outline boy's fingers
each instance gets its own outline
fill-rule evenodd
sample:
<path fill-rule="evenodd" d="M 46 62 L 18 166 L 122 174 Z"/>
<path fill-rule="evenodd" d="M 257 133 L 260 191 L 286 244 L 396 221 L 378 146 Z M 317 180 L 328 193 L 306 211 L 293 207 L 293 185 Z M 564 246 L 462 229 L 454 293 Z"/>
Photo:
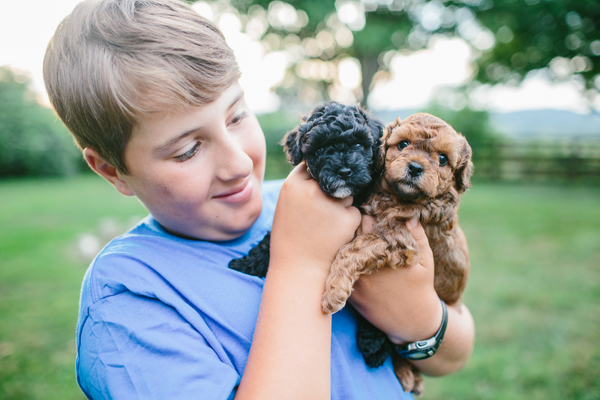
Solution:
<path fill-rule="evenodd" d="M 348 197 L 340 199 L 339 199 L 343 206 L 347 208 L 348 207 L 350 207 L 353 203 L 353 196 L 348 196 Z"/>
<path fill-rule="evenodd" d="M 290 173 L 288 177 L 297 176 L 300 178 L 307 180 L 313 179 L 308 172 L 306 165 L 307 164 L 303 161 L 297 165 Z M 353 202 L 353 196 L 349 196 L 341 199 L 339 199 L 329 196 L 329 197 L 333 199 L 341 202 L 346 208 L 351 206 Z"/>
<path fill-rule="evenodd" d="M 420 257 L 420 262 L 425 268 L 429 268 L 433 269 L 434 265 L 433 254 L 428 242 L 428 239 L 422 226 L 416 216 L 412 219 L 406 221 L 406 225 L 410 231 L 418 246 Z"/>
<path fill-rule="evenodd" d="M 303 161 L 297 165 L 290 173 L 289 176 L 296 175 L 306 180 L 311 179 L 311 177 L 308 172 L 306 168 L 306 165 L 304 161 Z"/>
<path fill-rule="evenodd" d="M 362 215 L 362 222 L 361 226 L 363 233 L 371 233 L 375 224 L 375 218 L 372 217 L 368 215 Z"/>

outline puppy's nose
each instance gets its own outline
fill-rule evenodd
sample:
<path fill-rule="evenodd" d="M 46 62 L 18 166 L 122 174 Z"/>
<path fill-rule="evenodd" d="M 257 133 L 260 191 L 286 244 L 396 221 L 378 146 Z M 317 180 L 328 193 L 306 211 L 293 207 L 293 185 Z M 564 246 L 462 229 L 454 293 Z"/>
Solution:
<path fill-rule="evenodd" d="M 408 171 L 411 177 L 415 178 L 422 174 L 424 170 L 424 167 L 420 164 L 411 162 L 408 166 Z"/>
<path fill-rule="evenodd" d="M 344 167 L 339 170 L 338 173 L 341 176 L 339 177 L 345 178 L 350 177 L 348 176 L 352 175 L 352 170 L 349 168 Z"/>

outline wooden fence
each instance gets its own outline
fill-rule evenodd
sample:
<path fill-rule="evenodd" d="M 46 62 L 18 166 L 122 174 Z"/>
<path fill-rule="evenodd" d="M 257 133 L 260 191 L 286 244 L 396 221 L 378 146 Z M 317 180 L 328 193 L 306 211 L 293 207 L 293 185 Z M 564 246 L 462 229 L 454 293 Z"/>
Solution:
<path fill-rule="evenodd" d="M 520 181 L 575 182 L 600 184 L 600 137 L 583 139 L 531 141 L 513 141 L 488 147 L 479 151 L 485 155 L 475 158 L 475 178 L 479 179 L 503 181 Z"/>

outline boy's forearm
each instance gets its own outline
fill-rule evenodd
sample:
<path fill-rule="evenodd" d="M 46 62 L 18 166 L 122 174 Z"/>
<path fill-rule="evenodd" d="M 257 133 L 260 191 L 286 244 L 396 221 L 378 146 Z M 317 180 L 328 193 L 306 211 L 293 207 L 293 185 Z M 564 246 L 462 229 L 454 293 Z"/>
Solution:
<path fill-rule="evenodd" d="M 440 348 L 434 356 L 428 359 L 413 362 L 424 374 L 432 376 L 443 376 L 457 371 L 465 365 L 469 358 L 473 349 L 475 333 L 474 323 L 471 315 L 467 307 L 459 301 L 458 303 L 448 307 L 448 324 L 446 332 Z"/>
<path fill-rule="evenodd" d="M 330 399 L 331 316 L 322 314 L 320 303 L 327 272 L 309 268 L 285 268 L 275 265 L 277 260 L 272 260 L 265 284 L 257 323 L 249 357 L 236 399 Z"/>

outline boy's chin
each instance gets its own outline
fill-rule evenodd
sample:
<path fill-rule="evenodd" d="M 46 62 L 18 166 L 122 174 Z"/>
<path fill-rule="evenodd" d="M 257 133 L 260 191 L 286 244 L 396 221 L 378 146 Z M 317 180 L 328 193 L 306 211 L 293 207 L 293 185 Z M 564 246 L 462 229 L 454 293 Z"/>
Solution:
<path fill-rule="evenodd" d="M 181 229 L 177 230 L 170 229 L 165 227 L 168 232 L 174 235 L 185 239 L 219 242 L 234 240 L 242 236 L 249 231 L 253 224 L 251 224 L 247 226 L 216 227 L 206 230 L 191 230 L 189 231 Z"/>
<path fill-rule="evenodd" d="M 254 218 L 251 223 L 241 225 L 241 224 L 233 226 L 223 227 L 223 229 L 216 229 L 212 232 L 207 234 L 211 237 L 203 240 L 216 241 L 227 241 L 234 240 L 239 238 L 248 232 L 252 227 L 257 218 Z"/>
<path fill-rule="evenodd" d="M 224 221 L 215 225 L 209 232 L 205 232 L 212 238 L 204 240 L 219 241 L 225 241 L 237 239 L 249 231 L 260 216 L 262 209 L 262 200 L 254 211 L 248 213 L 243 219 L 238 217 L 228 223 Z"/>

